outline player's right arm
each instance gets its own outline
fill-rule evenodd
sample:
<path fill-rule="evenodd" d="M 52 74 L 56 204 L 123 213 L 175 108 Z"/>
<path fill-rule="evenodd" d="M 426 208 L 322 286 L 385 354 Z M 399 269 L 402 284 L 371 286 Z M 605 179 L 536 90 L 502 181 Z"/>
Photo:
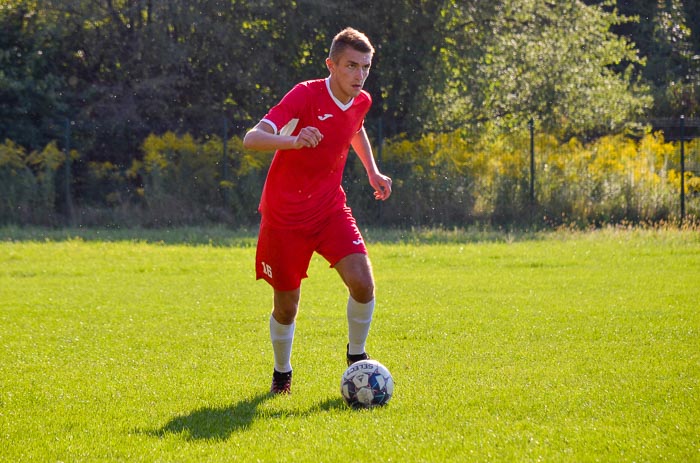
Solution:
<path fill-rule="evenodd" d="M 295 136 L 280 135 L 275 133 L 274 129 L 271 125 L 264 121 L 260 121 L 254 128 L 247 132 L 243 140 L 243 146 L 248 149 L 263 151 L 283 150 L 298 149 L 306 147 L 315 148 L 323 137 L 320 131 L 314 127 L 305 127 Z"/>

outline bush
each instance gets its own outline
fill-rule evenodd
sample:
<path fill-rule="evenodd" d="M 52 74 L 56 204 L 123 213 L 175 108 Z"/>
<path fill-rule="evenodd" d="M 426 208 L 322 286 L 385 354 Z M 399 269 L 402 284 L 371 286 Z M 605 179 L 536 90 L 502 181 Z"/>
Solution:
<path fill-rule="evenodd" d="M 389 202 L 375 202 L 361 162 L 354 156 L 348 164 L 344 184 L 350 205 L 363 225 L 452 227 L 481 223 L 497 225 L 597 225 L 607 223 L 672 221 L 678 218 L 680 190 L 679 145 L 665 141 L 662 133 L 644 133 L 638 140 L 622 135 L 608 135 L 586 143 L 574 138 L 562 143 L 549 134 L 538 134 L 535 139 L 535 200 L 530 199 L 530 141 L 527 131 L 508 134 L 486 132 L 476 135 L 459 130 L 451 133 L 432 133 L 413 140 L 401 135 L 384 141 L 379 162 L 383 171 L 392 177 L 394 192 Z M 82 177 L 71 186 L 77 191 L 78 222 L 87 225 L 167 226 L 223 223 L 235 226 L 257 225 L 257 206 L 272 154 L 245 150 L 238 136 L 224 141 L 215 136 L 199 140 L 169 132 L 162 135 L 151 135 L 142 143 L 142 156 L 126 168 L 107 163 L 85 163 Z M 29 152 L 9 140 L 0 146 L 0 223 L 59 224 L 66 219 L 66 211 L 61 211 L 65 157 L 53 141 L 40 151 Z M 686 213 L 696 221 L 700 215 L 700 140 L 686 144 Z"/>
<path fill-rule="evenodd" d="M 25 149 L 7 139 L 0 147 L 0 223 L 4 224 L 17 223 L 35 223 L 47 225 L 53 225 L 58 223 L 57 213 L 57 173 L 59 168 L 64 165 L 66 155 L 58 149 L 55 141 L 48 144 L 43 150 L 27 153 Z"/>
<path fill-rule="evenodd" d="M 140 178 L 142 183 L 137 190 L 150 216 L 150 225 L 193 224 L 205 222 L 222 222 L 237 225 L 249 224 L 255 217 L 265 173 L 271 159 L 271 155 L 249 152 L 243 149 L 242 142 L 237 136 L 227 141 L 227 154 L 224 159 L 224 142 L 215 135 L 203 141 L 197 141 L 187 134 L 181 136 L 168 132 L 161 136 L 151 135 L 143 143 L 144 159 L 135 161 L 130 170 L 131 178 Z"/>
<path fill-rule="evenodd" d="M 536 223 L 554 225 L 565 223 L 592 224 L 668 220 L 678 216 L 680 188 L 678 143 L 666 143 L 662 133 L 647 132 L 638 140 L 620 134 L 602 137 L 586 144 L 574 138 L 562 144 L 548 134 L 538 134 L 535 139 L 535 167 L 534 203 L 529 198 L 530 167 L 529 162 L 529 138 L 525 132 L 495 136 L 483 135 L 471 139 L 460 131 L 449 134 L 429 135 L 413 142 L 401 137 L 386 142 L 384 168 L 394 179 L 395 197 L 386 204 L 383 220 L 394 225 L 460 225 L 486 221 L 496 225 Z M 687 145 L 686 184 L 688 214 L 697 217 L 698 207 L 696 172 L 700 166 L 699 142 L 695 140 Z"/>

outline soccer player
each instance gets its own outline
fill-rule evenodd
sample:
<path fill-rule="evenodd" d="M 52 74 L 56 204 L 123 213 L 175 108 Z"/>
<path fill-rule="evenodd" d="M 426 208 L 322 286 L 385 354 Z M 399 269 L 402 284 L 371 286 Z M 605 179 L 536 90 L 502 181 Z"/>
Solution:
<path fill-rule="evenodd" d="M 386 200 L 391 194 L 391 179 L 378 170 L 363 122 L 373 100 L 362 88 L 370 70 L 374 49 L 367 37 L 356 29 L 346 28 L 334 37 L 326 63 L 330 75 L 326 78 L 307 81 L 297 84 L 244 136 L 244 146 L 252 150 L 276 150 L 263 189 L 260 205 L 261 220 L 256 255 L 256 277 L 267 281 L 273 287 L 273 308 L 269 323 L 270 335 L 274 356 L 274 367 L 271 392 L 275 394 L 291 393 L 292 368 L 291 354 L 302 279 L 306 277 L 312 253 L 317 252 L 338 272 L 349 292 L 347 304 L 348 338 L 346 353 L 348 365 L 370 357 L 364 350 L 375 305 L 374 278 L 364 242 L 340 184 L 350 145 L 363 163 L 376 200 Z"/>

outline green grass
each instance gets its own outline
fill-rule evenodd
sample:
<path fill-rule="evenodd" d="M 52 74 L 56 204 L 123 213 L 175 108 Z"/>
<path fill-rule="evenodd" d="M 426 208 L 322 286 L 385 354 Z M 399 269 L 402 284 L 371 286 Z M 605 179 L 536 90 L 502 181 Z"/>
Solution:
<path fill-rule="evenodd" d="M 386 408 L 358 412 L 348 409 L 339 398 L 339 379 L 344 369 L 345 292 L 337 275 L 316 257 L 304 283 L 293 358 L 295 377 L 292 397 L 267 396 L 272 367 L 267 325 L 271 303 L 271 289 L 253 279 L 254 239 L 218 232 L 194 239 L 184 231 L 177 240 L 158 239 L 156 232 L 142 239 L 113 232 L 48 232 L 48 242 L 41 233 L 4 229 L 0 243 L 0 461 L 18 461 L 242 461 L 467 461 L 700 461 L 700 234 L 694 230 L 606 230 L 595 232 L 460 237 L 459 233 L 413 232 L 384 241 L 368 239 L 376 275 L 378 300 L 368 351 L 391 370 L 396 382 L 395 396 Z"/>

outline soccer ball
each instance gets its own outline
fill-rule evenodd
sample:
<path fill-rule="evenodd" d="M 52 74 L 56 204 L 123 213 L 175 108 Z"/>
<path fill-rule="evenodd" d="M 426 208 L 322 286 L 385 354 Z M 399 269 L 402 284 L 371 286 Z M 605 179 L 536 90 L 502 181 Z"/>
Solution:
<path fill-rule="evenodd" d="M 376 360 L 362 360 L 351 365 L 343 374 L 341 380 L 341 393 L 346 403 L 353 408 L 368 408 L 385 405 L 391 398 L 393 394 L 394 384 L 393 377 L 387 368 Z"/>

